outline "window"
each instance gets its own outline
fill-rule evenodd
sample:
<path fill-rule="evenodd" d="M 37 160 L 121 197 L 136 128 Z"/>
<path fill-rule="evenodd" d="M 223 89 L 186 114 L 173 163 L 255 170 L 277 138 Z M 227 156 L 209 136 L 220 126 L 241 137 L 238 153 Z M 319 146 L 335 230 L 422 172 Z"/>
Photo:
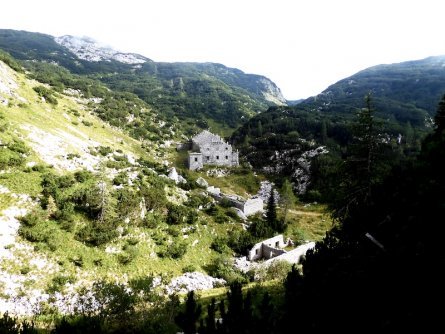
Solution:
<path fill-rule="evenodd" d="M 210 156 L 206 156 L 206 161 L 210 161 Z"/>
<path fill-rule="evenodd" d="M 225 156 L 225 159 L 228 160 L 228 156 Z"/>
<path fill-rule="evenodd" d="M 217 154 L 216 159 L 219 160 L 219 156 Z"/>
<path fill-rule="evenodd" d="M 258 247 L 255 251 L 255 254 L 258 255 L 259 251 Z"/>
<path fill-rule="evenodd" d="M 196 163 L 198 160 L 198 158 L 196 157 L 194 159 Z"/>
<path fill-rule="evenodd" d="M 275 245 L 277 249 L 279 246 L 279 241 L 277 241 Z"/>
<path fill-rule="evenodd" d="M 228 150 L 228 147 L 225 147 L 225 150 Z"/>

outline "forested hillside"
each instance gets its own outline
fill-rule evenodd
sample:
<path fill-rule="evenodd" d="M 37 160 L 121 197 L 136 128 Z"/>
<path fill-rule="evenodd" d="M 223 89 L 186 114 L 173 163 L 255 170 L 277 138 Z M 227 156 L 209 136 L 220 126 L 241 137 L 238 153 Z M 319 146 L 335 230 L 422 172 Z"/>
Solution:
<path fill-rule="evenodd" d="M 102 82 L 115 91 L 134 94 L 168 118 L 177 117 L 182 121 L 205 128 L 211 126 L 230 132 L 252 115 L 266 109 L 270 105 L 286 103 L 278 87 L 268 79 L 259 75 L 246 74 L 239 70 L 212 63 L 168 63 L 156 62 L 136 54 L 138 61 L 134 63 L 116 60 L 121 58 L 104 58 L 103 54 L 111 51 L 102 49 L 89 39 L 77 39 L 69 35 L 58 44 L 54 37 L 44 34 L 10 30 L 0 30 L 0 48 L 8 52 L 35 72 L 41 81 L 73 88 L 72 84 L 61 78 L 47 78 L 49 73 L 67 70 L 73 74 Z M 81 46 L 76 49 L 68 47 L 72 44 Z M 84 58 L 85 52 L 90 52 L 90 58 Z"/>

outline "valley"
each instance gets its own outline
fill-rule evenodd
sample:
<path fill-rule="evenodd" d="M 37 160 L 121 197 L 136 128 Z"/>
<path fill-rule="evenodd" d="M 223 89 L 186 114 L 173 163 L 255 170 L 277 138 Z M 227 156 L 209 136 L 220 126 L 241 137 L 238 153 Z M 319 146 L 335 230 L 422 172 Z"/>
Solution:
<path fill-rule="evenodd" d="M 0 333 L 6 328 L 14 333 L 36 332 L 159 333 L 285 333 L 298 316 L 298 330 L 355 332 L 366 322 L 369 332 L 421 329 L 430 309 L 425 296 L 434 295 L 435 284 L 429 284 L 435 269 L 425 264 L 430 260 L 441 261 L 440 242 L 431 239 L 442 235 L 436 216 L 443 216 L 445 97 L 444 57 L 432 57 L 417 61 L 371 67 L 332 85 L 315 97 L 297 101 L 286 101 L 277 85 L 265 77 L 215 63 L 159 63 L 139 54 L 118 52 L 87 37 L 55 36 L 0 28 Z M 377 310 L 368 300 L 368 296 L 383 302 Z M 291 254 L 297 248 L 296 258 L 275 260 Z M 197 134 L 205 139 L 199 146 L 193 140 Z"/>

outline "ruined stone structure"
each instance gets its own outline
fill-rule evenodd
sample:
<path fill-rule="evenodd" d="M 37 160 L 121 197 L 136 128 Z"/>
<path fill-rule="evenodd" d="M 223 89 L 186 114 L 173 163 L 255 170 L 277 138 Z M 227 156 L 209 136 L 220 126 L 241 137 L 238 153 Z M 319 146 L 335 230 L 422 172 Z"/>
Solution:
<path fill-rule="evenodd" d="M 192 152 L 189 153 L 188 164 L 190 170 L 196 170 L 201 168 L 205 165 L 210 164 L 208 165 L 226 166 L 230 167 L 239 165 L 239 155 L 238 150 L 234 151 L 231 145 L 225 142 L 221 137 L 205 130 L 191 139 L 191 148 Z"/>
<path fill-rule="evenodd" d="M 284 243 L 283 235 L 279 235 L 274 237 L 260 242 L 254 245 L 247 255 L 247 260 L 251 261 L 266 260 L 264 263 L 269 264 L 274 261 L 281 260 L 286 261 L 290 263 L 300 263 L 301 257 L 305 255 L 308 250 L 315 247 L 315 242 L 308 242 L 295 248 L 295 249 L 288 251 L 282 249 L 288 245 L 285 241 Z"/>
<path fill-rule="evenodd" d="M 286 251 L 282 249 L 287 245 L 284 242 L 283 235 L 279 235 L 274 237 L 260 242 L 254 245 L 247 255 L 247 260 L 252 261 L 263 259 L 270 259 L 286 253 Z"/>
<path fill-rule="evenodd" d="M 227 195 L 221 192 L 219 188 L 216 188 L 212 186 L 208 186 L 206 190 L 210 195 L 218 201 L 228 200 L 232 206 L 240 210 L 245 219 L 246 217 L 254 214 L 263 212 L 263 201 L 260 197 L 254 196 L 246 200 L 243 199 L 235 195 Z"/>

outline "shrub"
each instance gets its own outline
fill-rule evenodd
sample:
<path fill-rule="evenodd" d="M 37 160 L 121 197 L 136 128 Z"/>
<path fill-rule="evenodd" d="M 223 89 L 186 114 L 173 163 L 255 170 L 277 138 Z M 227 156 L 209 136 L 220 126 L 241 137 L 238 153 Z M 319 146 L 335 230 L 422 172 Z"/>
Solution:
<path fill-rule="evenodd" d="M 24 216 L 18 218 L 21 224 L 27 227 L 31 227 L 35 226 L 41 222 L 45 220 L 45 211 L 42 210 L 38 208 L 36 208 L 29 213 Z"/>
<path fill-rule="evenodd" d="M 228 240 L 225 237 L 217 236 L 213 241 L 210 247 L 213 250 L 219 253 L 226 253 L 230 250 L 228 246 L 227 245 Z"/>
<path fill-rule="evenodd" d="M 195 266 L 190 264 L 191 265 L 186 265 L 186 266 L 182 268 L 182 272 L 185 273 L 189 273 L 194 272 L 196 271 L 196 267 Z"/>
<path fill-rule="evenodd" d="M 240 271 L 235 269 L 232 257 L 224 254 L 217 257 L 212 263 L 212 264 L 207 267 L 208 274 L 214 277 L 221 278 L 225 280 L 230 284 L 236 281 L 242 283 L 246 283 L 249 281 L 247 276 Z"/>
<path fill-rule="evenodd" d="M 53 96 L 53 92 L 52 90 L 47 88 L 44 86 L 35 86 L 37 87 L 33 87 L 33 89 L 39 96 L 44 98 L 46 102 L 51 103 L 49 104 L 57 105 L 58 103 L 57 99 Z"/>
<path fill-rule="evenodd" d="M 158 255 L 162 257 L 169 257 L 173 259 L 178 259 L 182 258 L 185 254 L 187 250 L 187 244 L 184 242 L 180 241 L 176 241 L 171 244 L 167 246 L 167 248 L 163 251 L 159 252 Z"/>
<path fill-rule="evenodd" d="M 185 206 L 181 205 L 170 204 L 169 206 L 168 204 L 168 208 L 167 221 L 166 219 L 167 224 L 171 224 L 175 225 L 185 223 L 187 219 L 188 214 L 189 214 L 188 210 Z"/>
<path fill-rule="evenodd" d="M 103 146 L 99 146 L 97 149 L 97 151 L 100 155 L 105 156 L 113 152 L 113 151 L 110 147 L 106 146 L 107 147 Z"/>
<path fill-rule="evenodd" d="M 242 230 L 234 229 L 236 230 L 233 230 L 229 231 L 229 235 L 228 246 L 239 255 L 246 255 L 248 250 L 250 250 L 253 245 L 254 245 L 256 240 L 249 232 Z"/>

